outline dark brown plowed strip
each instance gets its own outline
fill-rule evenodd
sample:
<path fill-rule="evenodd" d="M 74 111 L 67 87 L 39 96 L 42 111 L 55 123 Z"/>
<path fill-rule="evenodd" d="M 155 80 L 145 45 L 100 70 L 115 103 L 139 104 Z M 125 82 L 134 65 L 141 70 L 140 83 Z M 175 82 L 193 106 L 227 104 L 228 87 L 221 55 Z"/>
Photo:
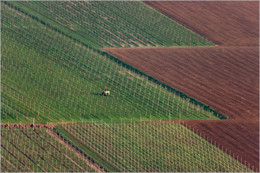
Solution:
<path fill-rule="evenodd" d="M 259 27 L 259 2 L 222 2 L 218 1 L 214 2 L 207 2 L 203 1 L 199 2 L 180 2 L 174 1 L 170 2 L 154 1 L 143 1 L 148 5 L 169 17 L 175 20 L 197 33 L 207 38 L 213 42 L 218 45 L 259 45 L 258 35 Z"/>

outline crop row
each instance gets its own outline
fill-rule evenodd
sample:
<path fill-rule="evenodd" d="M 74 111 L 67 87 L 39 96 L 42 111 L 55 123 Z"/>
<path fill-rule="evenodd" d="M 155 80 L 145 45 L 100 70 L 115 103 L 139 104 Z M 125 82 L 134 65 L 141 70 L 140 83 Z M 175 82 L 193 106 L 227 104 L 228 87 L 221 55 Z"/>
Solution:
<path fill-rule="evenodd" d="M 191 31 L 169 18 L 149 7 L 142 2 L 96 2 L 92 1 L 88 2 L 83 1 L 79 2 L 45 1 L 39 2 L 7 2 L 29 13 L 37 12 L 33 15 L 43 20 L 47 19 L 52 22 L 60 24 L 59 29 L 65 32 L 64 28 L 66 28 L 66 32 L 87 39 L 88 44 L 96 48 L 109 47 L 127 47 L 160 46 L 178 46 L 182 45 L 187 46 L 214 45 L 211 42 Z"/>
<path fill-rule="evenodd" d="M 74 144 L 77 145 L 88 154 L 88 150 L 84 147 L 87 146 L 91 150 L 104 159 L 119 170 L 125 172 L 208 172 L 235 172 L 240 171 L 244 172 L 253 171 L 236 160 L 190 130 L 179 124 L 173 123 L 159 123 L 147 122 L 109 123 L 99 122 L 97 123 L 83 122 L 81 123 L 63 124 L 55 129 L 66 137 L 78 142 Z"/>
<path fill-rule="evenodd" d="M 79 157 L 64 145 L 55 139 L 48 130 L 44 129 L 5 129 L 1 129 L 1 155 L 3 162 L 1 162 L 2 171 L 13 172 L 67 172 L 71 171 L 76 172 L 89 171 L 94 172 L 94 170 Z"/>
<path fill-rule="evenodd" d="M 91 49 L 80 44 L 40 23 L 26 15 L 4 4 L 2 6 L 2 31 L 3 35 L 2 40 L 2 92 L 2 122 L 32 122 L 32 117 L 38 122 L 68 121 L 75 120 L 75 121 L 97 119 L 102 119 L 107 120 L 116 119 L 207 119 L 218 118 L 210 112 L 205 110 L 186 99 L 180 97 L 168 89 L 152 82 L 146 77 L 135 73 L 129 70 L 106 57 L 99 54 Z M 111 91 L 111 97 L 104 97 L 100 94 L 105 86 Z"/>

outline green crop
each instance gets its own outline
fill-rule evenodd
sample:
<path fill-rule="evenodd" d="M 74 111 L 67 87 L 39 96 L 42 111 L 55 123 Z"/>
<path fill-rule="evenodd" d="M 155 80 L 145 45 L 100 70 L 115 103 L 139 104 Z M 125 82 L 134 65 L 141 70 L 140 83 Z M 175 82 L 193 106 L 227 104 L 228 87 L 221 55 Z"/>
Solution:
<path fill-rule="evenodd" d="M 175 123 L 143 122 L 114 123 L 94 122 L 83 122 L 79 123 L 62 124 L 55 128 L 59 133 L 73 144 L 80 150 L 91 155 L 93 159 L 106 169 L 111 171 L 134 172 L 241 172 L 249 172 L 253 171 L 201 137 L 185 127 L 183 125 Z"/>
<path fill-rule="evenodd" d="M 195 33 L 155 10 L 149 7 L 142 2 L 122 2 L 118 1 L 114 2 L 108 1 L 110 2 L 80 1 L 67 2 L 57 1 L 56 2 L 50 1 L 34 1 L 29 2 L 7 2 L 20 10 L 31 15 L 41 21 L 81 41 L 86 44 L 95 48 L 114 47 L 134 47 L 169 46 L 197 46 L 214 45 L 213 43 Z"/>

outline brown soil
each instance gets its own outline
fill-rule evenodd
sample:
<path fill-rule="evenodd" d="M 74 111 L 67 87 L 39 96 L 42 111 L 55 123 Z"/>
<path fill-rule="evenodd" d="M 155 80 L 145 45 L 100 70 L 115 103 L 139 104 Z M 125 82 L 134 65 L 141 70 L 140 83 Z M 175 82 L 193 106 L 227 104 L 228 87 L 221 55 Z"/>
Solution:
<path fill-rule="evenodd" d="M 119 49 L 102 49 L 140 70 L 208 105 L 223 114 L 229 116 L 230 120 L 193 120 L 185 121 L 185 125 L 215 144 L 228 153 L 240 161 L 250 163 L 250 167 L 257 171 L 259 170 L 259 45 L 259 37 L 258 33 L 259 29 L 259 18 L 258 14 L 259 6 L 258 2 L 174 2 L 145 1 L 145 3 L 170 17 L 213 42 L 219 46 L 194 48 L 188 47 L 162 48 L 141 48 Z"/>
<path fill-rule="evenodd" d="M 259 25 L 259 2 L 255 1 L 255 2 L 218 2 L 207 2 L 203 1 L 199 2 L 173 2 L 151 1 L 145 1 L 145 3 L 169 17 L 182 24 L 188 28 L 212 41 L 218 45 L 258 45 L 259 43 L 258 37 Z"/>

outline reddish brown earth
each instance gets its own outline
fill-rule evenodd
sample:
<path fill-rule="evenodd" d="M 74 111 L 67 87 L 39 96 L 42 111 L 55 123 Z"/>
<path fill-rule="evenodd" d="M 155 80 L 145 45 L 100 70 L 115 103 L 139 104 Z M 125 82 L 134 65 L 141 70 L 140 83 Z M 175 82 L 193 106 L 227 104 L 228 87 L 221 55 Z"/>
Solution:
<path fill-rule="evenodd" d="M 218 45 L 258 45 L 259 43 L 258 35 L 259 27 L 259 2 L 255 1 L 255 2 L 212 2 L 179 2 L 145 1 L 143 2 L 150 6 L 169 17 L 182 24 L 188 28 L 212 41 Z"/>
<path fill-rule="evenodd" d="M 206 139 L 216 142 L 216 145 L 222 148 L 236 158 L 243 159 L 243 163 L 248 162 L 257 172 L 259 169 L 259 34 L 259 17 L 258 13 L 259 7 L 259 2 L 172 2 L 146 2 L 145 3 L 181 23 L 185 26 L 214 42 L 219 46 L 190 48 L 186 47 L 178 48 L 147 48 L 113 49 L 103 49 L 107 52 L 129 64 L 167 84 L 199 100 L 225 115 L 229 116 L 230 120 L 205 121 L 201 120 L 197 121 L 184 121 L 187 126 L 204 135 Z"/>

